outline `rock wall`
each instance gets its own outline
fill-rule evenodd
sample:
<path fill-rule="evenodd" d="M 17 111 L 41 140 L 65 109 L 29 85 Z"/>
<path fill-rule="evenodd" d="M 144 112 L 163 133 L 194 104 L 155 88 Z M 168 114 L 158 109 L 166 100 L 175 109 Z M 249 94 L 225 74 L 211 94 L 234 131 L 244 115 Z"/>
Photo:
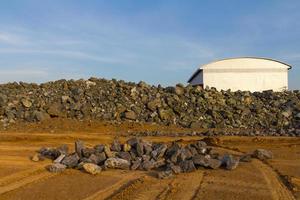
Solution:
<path fill-rule="evenodd" d="M 300 129 L 300 91 L 295 91 L 277 92 L 267 91 L 260 93 L 221 91 L 217 91 L 213 88 L 209 89 L 202 89 L 201 87 L 185 86 L 179 84 L 174 87 L 151 86 L 143 82 L 136 83 L 113 80 L 91 78 L 88 80 L 61 80 L 41 84 L 15 83 L 4 84 L 0 85 L 0 119 L 3 125 L 7 125 L 15 122 L 19 120 L 31 122 L 42 121 L 46 119 L 58 117 L 77 119 L 105 120 L 122 121 L 127 120 L 141 122 L 154 122 L 160 124 L 176 124 L 183 127 L 200 128 L 231 128 L 264 129 L 286 129 L 293 130 Z"/>

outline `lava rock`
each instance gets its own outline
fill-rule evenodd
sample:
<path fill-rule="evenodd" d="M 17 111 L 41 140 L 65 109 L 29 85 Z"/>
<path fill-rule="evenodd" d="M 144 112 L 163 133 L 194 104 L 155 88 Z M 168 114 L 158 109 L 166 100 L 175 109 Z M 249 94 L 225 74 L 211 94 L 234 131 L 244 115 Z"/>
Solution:
<path fill-rule="evenodd" d="M 61 162 L 61 164 L 65 165 L 69 168 L 71 168 L 76 167 L 80 158 L 77 153 L 72 153 L 74 154 L 71 154 L 65 157 Z"/>

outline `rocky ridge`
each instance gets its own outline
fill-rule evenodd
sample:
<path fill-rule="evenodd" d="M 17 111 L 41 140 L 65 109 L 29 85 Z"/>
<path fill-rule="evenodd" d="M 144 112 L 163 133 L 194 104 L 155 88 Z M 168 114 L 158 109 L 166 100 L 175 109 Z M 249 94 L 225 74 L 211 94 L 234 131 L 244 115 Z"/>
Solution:
<path fill-rule="evenodd" d="M 142 82 L 136 83 L 113 80 L 108 80 L 95 78 L 91 78 L 87 80 L 61 80 L 41 84 L 15 83 L 4 84 L 0 85 L 0 119 L 4 127 L 15 122 L 20 121 L 37 122 L 53 118 L 66 118 L 82 120 L 104 120 L 117 122 L 128 121 L 132 121 L 140 123 L 154 123 L 166 125 L 175 124 L 184 127 L 189 127 L 194 129 L 201 128 L 220 128 L 256 130 L 274 130 L 278 133 L 283 133 L 294 136 L 300 136 L 300 91 L 294 91 L 276 92 L 268 91 L 251 93 L 246 91 L 239 91 L 235 92 L 227 91 L 218 91 L 213 88 L 207 89 L 203 89 L 199 86 L 185 86 L 178 84 L 173 87 L 152 86 Z"/>

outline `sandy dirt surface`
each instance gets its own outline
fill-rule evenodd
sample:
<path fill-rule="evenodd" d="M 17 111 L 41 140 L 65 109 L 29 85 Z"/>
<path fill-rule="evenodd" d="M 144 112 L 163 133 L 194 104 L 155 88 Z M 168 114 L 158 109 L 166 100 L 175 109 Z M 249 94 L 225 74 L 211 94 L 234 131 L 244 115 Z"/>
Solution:
<path fill-rule="evenodd" d="M 57 146 L 67 143 L 72 150 L 75 139 L 80 139 L 90 146 L 99 143 L 110 143 L 118 134 L 108 133 L 104 130 L 114 130 L 107 126 L 99 132 L 83 131 L 69 133 L 56 131 L 56 133 L 19 131 L 20 129 L 0 133 L 0 200 L 57 199 L 87 200 L 108 199 L 152 199 L 225 199 L 282 199 L 286 200 L 293 199 L 300 199 L 300 138 L 243 137 L 219 137 L 217 151 L 222 153 L 229 152 L 236 155 L 254 150 L 258 148 L 264 148 L 273 151 L 275 158 L 267 162 L 262 162 L 255 159 L 248 163 L 241 163 L 237 169 L 230 171 L 223 169 L 214 170 L 200 169 L 195 172 L 177 175 L 172 178 L 161 180 L 156 178 L 155 172 L 112 170 L 104 171 L 100 174 L 95 176 L 76 170 L 67 170 L 59 174 L 48 173 L 44 168 L 50 161 L 33 162 L 29 158 L 42 146 Z M 146 140 L 166 142 L 182 139 L 183 143 L 199 139 L 199 137 L 147 137 Z M 119 140 L 124 141 L 128 138 L 121 136 Z"/>

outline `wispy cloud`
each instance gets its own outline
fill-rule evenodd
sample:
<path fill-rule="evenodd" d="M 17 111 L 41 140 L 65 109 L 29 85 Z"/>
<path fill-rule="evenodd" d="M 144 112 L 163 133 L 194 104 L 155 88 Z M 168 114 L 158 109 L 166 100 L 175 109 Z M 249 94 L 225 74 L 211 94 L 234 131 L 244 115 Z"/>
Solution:
<path fill-rule="evenodd" d="M 9 33 L 1 32 L 0 33 L 0 44 L 2 43 L 10 45 L 22 45 L 27 44 L 27 43 L 26 39 L 18 35 Z"/>

